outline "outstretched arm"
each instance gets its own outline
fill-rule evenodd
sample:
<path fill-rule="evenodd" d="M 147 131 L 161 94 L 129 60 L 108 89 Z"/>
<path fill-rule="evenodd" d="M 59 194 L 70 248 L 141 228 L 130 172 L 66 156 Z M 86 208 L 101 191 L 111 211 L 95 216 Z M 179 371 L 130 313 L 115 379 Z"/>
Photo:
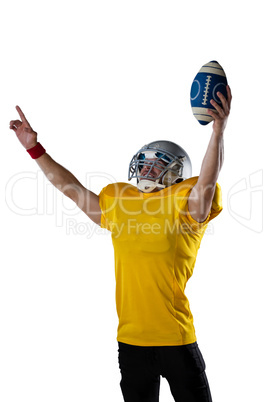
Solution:
<path fill-rule="evenodd" d="M 98 196 L 84 187 L 76 178 L 72 173 L 56 162 L 46 153 L 35 160 L 51 183 L 65 195 L 74 201 L 83 212 L 93 221 L 98 224 L 100 224 L 101 211 L 99 205 L 99 201 Z M 32 149 L 37 143 L 37 134 L 31 127 L 20 108 L 17 106 L 16 108 L 20 116 L 21 120 L 12 120 L 10 123 L 10 128 L 16 133 L 17 137 L 25 149 Z"/>
<path fill-rule="evenodd" d="M 215 190 L 216 183 L 223 164 L 224 154 L 224 141 L 223 137 L 230 111 L 232 97 L 230 87 L 227 85 L 227 100 L 219 91 L 217 94 L 221 100 L 222 104 L 222 108 L 213 100 L 211 100 L 211 104 L 215 107 L 216 111 L 207 110 L 208 112 L 214 119 L 212 135 L 205 155 L 202 164 L 199 178 L 195 186 L 192 190 L 188 200 L 188 208 L 191 215 L 196 221 L 201 222 L 205 221 L 210 211 Z"/>

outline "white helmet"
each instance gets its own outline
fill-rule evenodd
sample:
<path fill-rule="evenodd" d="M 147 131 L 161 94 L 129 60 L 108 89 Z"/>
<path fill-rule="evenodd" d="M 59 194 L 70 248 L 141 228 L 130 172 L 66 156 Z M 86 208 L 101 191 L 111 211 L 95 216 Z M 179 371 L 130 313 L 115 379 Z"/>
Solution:
<path fill-rule="evenodd" d="M 128 181 L 137 177 L 137 185 L 140 190 L 144 192 L 150 192 L 157 188 L 164 188 L 172 185 L 191 177 L 192 172 L 191 161 L 186 151 L 178 145 L 169 141 L 154 141 L 142 147 L 133 157 L 129 165 Z M 153 180 L 149 179 L 152 168 L 156 167 L 162 172 Z M 143 177 L 140 173 L 144 166 L 148 166 L 149 169 Z M 163 163 L 159 163 L 160 160 L 166 163 L 164 166 Z M 149 159 L 156 159 L 153 161 Z"/>

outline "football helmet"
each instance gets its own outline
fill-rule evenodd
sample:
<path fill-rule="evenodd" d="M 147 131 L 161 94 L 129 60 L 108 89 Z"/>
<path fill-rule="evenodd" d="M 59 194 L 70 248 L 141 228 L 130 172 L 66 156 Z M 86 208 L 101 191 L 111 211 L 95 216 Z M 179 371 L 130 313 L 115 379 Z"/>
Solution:
<path fill-rule="evenodd" d="M 167 187 L 191 177 L 192 171 L 191 162 L 190 158 L 184 149 L 175 143 L 168 141 L 154 141 L 142 147 L 133 157 L 129 165 L 128 180 L 135 178 L 137 179 L 137 187 L 143 192 L 150 192 L 157 188 L 163 188 Z M 160 172 L 158 177 L 152 177 L 151 173 L 153 168 L 157 168 Z M 146 166 L 146 169 L 142 169 Z"/>

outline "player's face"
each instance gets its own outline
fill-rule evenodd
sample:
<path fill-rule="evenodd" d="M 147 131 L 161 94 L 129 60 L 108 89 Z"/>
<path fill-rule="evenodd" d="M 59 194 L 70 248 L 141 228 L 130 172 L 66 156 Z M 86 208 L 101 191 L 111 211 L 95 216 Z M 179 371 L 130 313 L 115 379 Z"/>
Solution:
<path fill-rule="evenodd" d="M 153 166 L 152 169 L 151 168 L 153 162 L 157 160 L 159 158 L 153 158 L 151 159 L 146 159 L 145 162 L 148 163 L 148 165 L 144 165 L 140 172 L 141 177 L 142 176 L 146 176 L 147 175 L 149 171 L 150 171 L 149 176 L 148 176 L 147 180 L 151 180 L 153 181 L 158 178 L 158 177 L 163 170 L 162 170 L 156 166 Z M 164 166 L 166 165 L 162 160 L 158 160 L 157 164 L 160 164 Z M 150 163 L 150 166 L 149 164 Z"/>

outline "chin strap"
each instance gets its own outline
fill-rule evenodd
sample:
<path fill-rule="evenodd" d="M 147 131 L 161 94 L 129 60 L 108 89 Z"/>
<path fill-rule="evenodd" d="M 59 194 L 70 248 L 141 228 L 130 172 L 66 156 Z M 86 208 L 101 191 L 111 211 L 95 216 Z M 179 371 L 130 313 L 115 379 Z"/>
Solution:
<path fill-rule="evenodd" d="M 155 189 L 158 188 L 164 188 L 167 186 L 160 184 L 159 185 L 159 180 L 154 181 L 143 179 L 138 182 L 137 186 L 139 190 L 146 193 L 151 192 Z"/>

